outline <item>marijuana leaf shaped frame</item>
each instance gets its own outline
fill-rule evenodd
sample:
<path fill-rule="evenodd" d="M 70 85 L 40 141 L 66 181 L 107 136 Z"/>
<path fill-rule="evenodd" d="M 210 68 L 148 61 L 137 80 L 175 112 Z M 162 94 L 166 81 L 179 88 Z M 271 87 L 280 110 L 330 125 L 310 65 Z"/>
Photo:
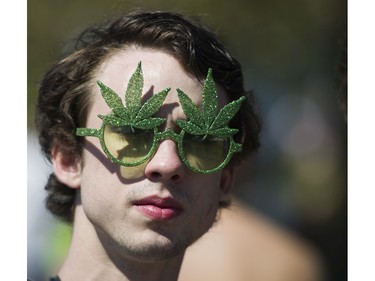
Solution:
<path fill-rule="evenodd" d="M 121 99 L 112 89 L 105 85 L 100 81 L 97 82 L 100 88 L 101 93 L 106 103 L 112 111 L 112 112 L 107 115 L 98 115 L 98 117 L 104 121 L 100 129 L 82 128 L 76 128 L 76 136 L 91 136 L 98 137 L 104 152 L 112 161 L 120 165 L 129 166 L 136 166 L 141 164 L 151 157 L 157 145 L 155 140 L 149 153 L 143 158 L 141 160 L 130 163 L 125 163 L 116 158 L 110 153 L 104 140 L 104 131 L 106 124 L 114 127 L 129 126 L 134 133 L 134 128 L 144 130 L 154 129 L 154 134 L 157 134 L 157 127 L 167 120 L 164 118 L 151 117 L 159 110 L 171 88 L 167 88 L 152 96 L 142 105 L 142 92 L 144 84 L 141 62 L 139 62 L 135 71 L 130 78 L 125 94 L 125 107 Z"/>
<path fill-rule="evenodd" d="M 208 70 L 207 78 L 205 79 L 202 91 L 202 107 L 200 110 L 189 97 L 182 90 L 177 89 L 179 100 L 186 116 L 187 120 L 175 120 L 176 124 L 183 130 L 178 134 L 169 129 L 163 132 L 158 132 L 158 127 L 167 120 L 163 118 L 152 117 L 160 108 L 171 88 L 167 88 L 151 97 L 142 105 L 143 76 L 140 62 L 130 79 L 128 85 L 125 95 L 125 107 L 120 97 L 111 89 L 98 80 L 98 83 L 102 96 L 112 112 L 107 115 L 97 115 L 104 121 L 100 129 L 82 128 L 77 128 L 76 133 L 77 136 L 91 136 L 98 137 L 104 152 L 114 163 L 125 166 L 136 166 L 141 164 L 150 159 L 156 150 L 159 142 L 167 138 L 171 139 L 177 143 L 179 155 L 182 161 L 192 170 L 196 172 L 206 174 L 215 172 L 225 167 L 229 162 L 233 154 L 242 150 L 242 145 L 234 142 L 233 135 L 237 133 L 238 129 L 229 128 L 227 123 L 235 116 L 245 98 L 244 96 L 226 105 L 219 112 L 218 107 L 218 97 L 214 81 L 212 77 L 212 69 Z M 126 163 L 113 156 L 109 151 L 104 140 L 104 133 L 106 124 L 114 127 L 129 126 L 134 133 L 134 129 L 149 130 L 153 129 L 154 137 L 152 146 L 146 156 L 139 160 L 134 162 Z M 229 139 L 229 147 L 226 157 L 221 164 L 212 169 L 204 170 L 191 165 L 187 159 L 183 147 L 183 141 L 185 133 L 198 136 L 202 136 L 204 141 L 208 136 Z"/>
<path fill-rule="evenodd" d="M 236 100 L 226 105 L 219 111 L 218 108 L 218 95 L 216 89 L 215 83 L 212 76 L 212 69 L 209 69 L 202 90 L 202 109 L 198 108 L 188 95 L 185 94 L 181 89 L 177 89 L 179 99 L 187 119 L 188 120 L 176 120 L 176 124 L 181 128 L 183 133 L 186 132 L 193 135 L 203 136 L 203 139 L 212 136 L 222 138 L 229 138 L 229 147 L 227 156 L 223 162 L 217 167 L 207 172 L 213 172 L 223 168 L 227 165 L 234 153 L 242 151 L 242 144 L 235 143 L 232 136 L 237 133 L 239 129 L 229 128 L 228 125 L 229 121 L 233 118 L 240 108 L 241 104 L 245 99 L 245 95 Z M 197 171 L 194 167 L 190 167 L 194 170 Z"/>

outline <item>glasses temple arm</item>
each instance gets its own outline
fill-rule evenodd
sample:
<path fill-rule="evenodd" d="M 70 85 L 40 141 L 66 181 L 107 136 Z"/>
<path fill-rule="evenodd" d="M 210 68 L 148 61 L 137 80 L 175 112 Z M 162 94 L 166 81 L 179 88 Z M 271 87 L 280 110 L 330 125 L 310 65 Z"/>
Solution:
<path fill-rule="evenodd" d="M 242 151 L 242 144 L 237 143 L 233 142 L 232 145 L 233 152 L 238 152 Z"/>
<path fill-rule="evenodd" d="M 99 137 L 101 129 L 100 131 L 100 129 L 84 128 L 77 128 L 76 131 L 76 135 L 79 136 L 90 136 Z"/>

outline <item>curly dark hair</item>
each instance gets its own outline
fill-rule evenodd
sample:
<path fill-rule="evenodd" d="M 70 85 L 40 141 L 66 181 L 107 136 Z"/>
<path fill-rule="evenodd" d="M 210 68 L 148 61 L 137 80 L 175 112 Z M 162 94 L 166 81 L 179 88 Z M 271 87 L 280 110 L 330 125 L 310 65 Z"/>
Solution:
<path fill-rule="evenodd" d="M 133 11 L 104 24 L 88 28 L 79 36 L 73 49 L 66 57 L 51 67 L 41 80 L 36 113 L 36 127 L 38 131 L 41 148 L 46 158 L 51 161 L 51 150 L 57 143 L 63 148 L 63 152 L 74 157 L 80 157 L 83 146 L 83 138 L 75 137 L 75 128 L 80 127 L 85 127 L 86 120 L 91 104 L 91 86 L 98 68 L 108 57 L 128 46 L 135 46 L 161 50 L 175 57 L 189 74 L 194 75 L 201 80 L 206 76 L 209 68 L 213 68 L 213 78 L 226 92 L 231 101 L 245 95 L 247 99 L 235 117 L 231 122 L 230 126 L 241 130 L 235 137 L 235 141 L 243 144 L 243 152 L 238 154 L 232 159 L 231 164 L 236 163 L 248 154 L 257 150 L 259 146 L 259 135 L 261 127 L 260 117 L 254 112 L 253 105 L 254 101 L 252 92 L 245 92 L 242 71 L 239 62 L 233 58 L 219 41 L 216 35 L 198 22 L 187 18 L 177 13 Z M 48 193 L 46 200 L 46 207 L 55 215 L 68 222 L 72 222 L 75 204 L 76 190 L 68 187 L 60 182 L 52 172 L 46 186 Z"/>

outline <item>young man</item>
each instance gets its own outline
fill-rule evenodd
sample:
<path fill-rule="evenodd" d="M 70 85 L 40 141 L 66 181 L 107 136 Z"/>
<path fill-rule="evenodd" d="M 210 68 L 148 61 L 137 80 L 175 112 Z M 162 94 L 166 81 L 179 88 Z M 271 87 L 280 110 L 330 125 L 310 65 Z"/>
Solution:
<path fill-rule="evenodd" d="M 55 65 L 45 74 L 40 87 L 36 120 L 40 144 L 45 155 L 52 163 L 54 172 L 47 183 L 47 207 L 53 214 L 73 224 L 73 233 L 68 255 L 58 274 L 62 281 L 79 280 L 177 280 L 185 250 L 206 232 L 214 224 L 219 208 L 229 206 L 229 194 L 233 183 L 234 167 L 245 156 L 256 150 L 259 145 L 260 120 L 253 110 L 251 93 L 244 92 L 241 65 L 229 54 L 213 33 L 202 26 L 175 13 L 161 12 L 134 12 L 101 26 L 88 29 L 82 34 L 75 50 Z"/>

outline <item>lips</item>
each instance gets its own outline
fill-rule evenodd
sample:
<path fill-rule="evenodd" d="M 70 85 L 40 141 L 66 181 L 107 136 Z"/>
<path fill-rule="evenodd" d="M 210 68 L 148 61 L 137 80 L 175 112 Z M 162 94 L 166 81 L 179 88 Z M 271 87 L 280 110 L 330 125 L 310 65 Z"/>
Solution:
<path fill-rule="evenodd" d="M 178 216 L 183 212 L 183 208 L 179 202 L 173 198 L 169 197 L 164 198 L 157 196 L 150 196 L 134 202 L 133 204 L 137 209 L 140 213 L 153 220 L 169 220 L 174 218 Z"/>

